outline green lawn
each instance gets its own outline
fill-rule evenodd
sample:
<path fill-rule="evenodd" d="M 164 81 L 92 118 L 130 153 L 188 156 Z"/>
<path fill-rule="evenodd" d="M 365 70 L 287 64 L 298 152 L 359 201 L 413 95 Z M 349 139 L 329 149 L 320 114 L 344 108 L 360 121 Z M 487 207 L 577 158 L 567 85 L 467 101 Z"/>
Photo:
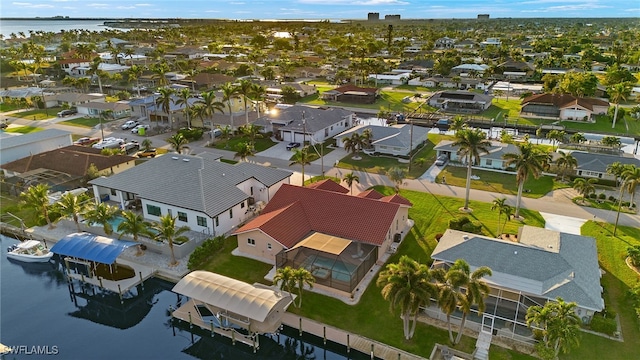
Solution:
<path fill-rule="evenodd" d="M 640 348 L 638 341 L 640 337 L 640 324 L 632 308 L 631 303 L 626 294 L 630 288 L 640 281 L 640 277 L 625 264 L 626 250 L 629 246 L 640 245 L 640 228 L 624 227 L 619 227 L 615 238 L 613 234 L 613 225 L 588 221 L 582 228 L 582 235 L 594 237 L 596 240 L 600 265 L 605 272 L 601 281 L 605 291 L 603 295 L 606 304 L 612 308 L 619 315 L 622 328 L 623 343 L 606 339 L 602 337 L 584 333 L 581 338 L 580 347 L 561 357 L 561 359 L 577 360 L 590 359 L 640 359 Z"/>
<path fill-rule="evenodd" d="M 389 312 L 389 304 L 382 297 L 374 279 L 364 293 L 359 303 L 353 306 L 323 295 L 308 292 L 304 292 L 302 308 L 289 307 L 291 312 L 347 330 L 425 357 L 429 356 L 435 343 L 448 344 L 447 331 L 423 324 L 418 325 L 414 338 L 410 341 L 404 341 L 402 334 L 402 322 L 398 315 Z M 398 252 L 391 257 L 390 262 L 395 262 L 403 255 L 408 255 L 421 262 L 427 263 L 436 244 L 435 235 L 444 232 L 450 219 L 460 215 L 458 210 L 463 204 L 463 200 L 449 197 L 435 196 L 428 193 L 401 190 L 401 194 L 415 204 L 408 214 L 417 223 L 403 242 Z M 249 282 L 265 282 L 262 278 L 271 267 L 253 260 L 231 256 L 230 252 L 237 242 L 236 238 L 229 238 L 223 251 L 212 258 L 202 269 L 219 273 Z M 491 205 L 472 201 L 471 206 L 475 211 L 468 215 L 484 224 L 484 232 L 489 235 L 493 235 L 497 224 L 497 214 L 489 209 Z M 533 358 L 508 350 L 492 347 L 491 358 L 502 359 L 531 359 Z M 545 224 L 539 213 L 523 209 L 526 224 L 539 227 Z M 475 339 L 464 337 L 462 342 L 454 348 L 471 353 L 475 346 Z M 506 226 L 505 231 L 514 233 L 522 223 L 510 220 Z M 393 189 L 387 187 L 375 187 L 384 194 L 393 194 Z M 382 332 L 380 324 L 385 324 Z"/>
<path fill-rule="evenodd" d="M 413 96 L 415 92 L 407 91 L 385 91 L 380 91 L 380 98 L 373 104 L 367 104 L 343 103 L 323 100 L 320 94 L 317 94 L 303 98 L 300 102 L 316 105 L 325 105 L 342 107 L 347 106 L 356 108 L 360 108 L 391 111 L 404 113 L 413 111 L 420 103 L 415 101 L 408 104 L 403 104 L 402 99 L 407 96 Z"/>
<path fill-rule="evenodd" d="M 243 135 L 241 136 L 235 136 L 229 139 L 221 139 L 215 142 L 213 146 L 218 149 L 222 149 L 226 150 L 235 151 L 237 145 L 241 143 L 247 143 L 251 140 L 247 136 Z M 266 138 L 255 138 L 255 151 L 260 152 L 265 150 L 276 144 L 270 138 Z"/>
<path fill-rule="evenodd" d="M 20 109 L 22 109 L 22 107 L 18 104 L 0 103 L 0 112 L 5 112 L 12 111 Z"/>
<path fill-rule="evenodd" d="M 22 118 L 30 120 L 44 120 L 56 117 L 58 112 L 63 109 L 60 107 L 51 107 L 53 108 L 41 109 L 35 109 L 14 113 L 10 115 L 13 117 Z"/>
<path fill-rule="evenodd" d="M 516 195 L 518 190 L 515 174 L 507 174 L 484 170 L 473 169 L 472 174 L 480 177 L 480 180 L 471 180 L 471 188 L 481 190 L 512 195 Z M 540 198 L 555 189 L 570 187 L 569 185 L 554 181 L 554 178 L 550 176 L 542 176 L 536 180 L 530 176 L 525 182 L 524 189 L 531 192 L 523 192 L 523 197 Z M 446 183 L 455 186 L 466 187 L 466 180 L 467 168 L 448 165 L 439 175 L 438 182 L 444 177 L 446 177 Z"/>
<path fill-rule="evenodd" d="M 37 132 L 45 129 L 39 127 L 21 126 L 13 126 L 15 127 L 10 127 L 2 131 L 4 131 L 10 133 L 18 133 L 25 134 L 33 132 Z"/>
<path fill-rule="evenodd" d="M 618 211 L 618 202 L 612 202 L 607 200 L 605 201 L 600 200 L 600 202 L 593 199 L 587 198 L 583 200 L 582 195 L 573 199 L 574 203 L 581 206 L 586 206 L 594 208 L 607 210 L 614 211 Z M 636 212 L 629 209 L 625 207 L 622 207 L 621 210 L 622 213 L 628 213 L 635 214 Z M 582 205 L 585 200 L 588 205 Z"/>
<path fill-rule="evenodd" d="M 349 154 L 339 162 L 338 167 L 350 170 L 363 171 L 380 174 L 386 174 L 390 168 L 397 167 L 408 168 L 408 164 L 399 162 L 397 158 L 393 157 L 370 156 L 360 152 L 361 160 L 356 160 L 352 159 L 353 155 Z M 429 168 L 436 158 L 436 153 L 433 149 L 436 144 L 443 140 L 452 139 L 451 136 L 436 134 L 429 134 L 424 146 L 413 156 L 413 162 L 411 170 L 407 175 L 407 178 L 414 179 L 422 175 Z"/>
<path fill-rule="evenodd" d="M 76 118 L 60 122 L 60 124 L 75 126 L 81 127 L 92 128 L 100 124 L 100 119 L 98 118 L 91 118 L 79 117 L 81 118 Z"/>

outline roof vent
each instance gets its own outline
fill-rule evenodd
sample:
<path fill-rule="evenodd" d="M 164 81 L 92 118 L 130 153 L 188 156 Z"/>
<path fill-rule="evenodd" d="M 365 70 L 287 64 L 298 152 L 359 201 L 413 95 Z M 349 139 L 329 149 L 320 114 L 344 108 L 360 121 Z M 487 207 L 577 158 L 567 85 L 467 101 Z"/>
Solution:
<path fill-rule="evenodd" d="M 514 251 L 514 255 L 517 255 L 519 253 L 516 251 Z"/>
<path fill-rule="evenodd" d="M 173 156 L 172 159 L 174 160 L 178 160 L 179 158 L 175 156 Z"/>
<path fill-rule="evenodd" d="M 189 162 L 190 160 L 186 158 L 181 159 L 185 162 Z"/>
<path fill-rule="evenodd" d="M 467 235 L 463 235 L 462 237 L 464 241 L 465 241 L 469 240 L 469 236 Z"/>

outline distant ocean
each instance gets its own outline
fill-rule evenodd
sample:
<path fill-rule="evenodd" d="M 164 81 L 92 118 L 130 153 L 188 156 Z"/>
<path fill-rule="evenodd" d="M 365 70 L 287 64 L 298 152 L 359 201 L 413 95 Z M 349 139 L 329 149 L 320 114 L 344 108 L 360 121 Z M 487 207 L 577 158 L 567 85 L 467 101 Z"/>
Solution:
<path fill-rule="evenodd" d="M 63 30 L 67 31 L 77 29 L 84 29 L 92 31 L 103 31 L 110 28 L 103 26 L 104 20 L 64 20 L 42 19 L 35 19 L 31 20 L 0 20 L 0 32 L 3 34 L 5 39 L 10 38 L 10 34 L 14 33 L 19 36 L 19 32 L 23 32 L 28 38 L 29 34 L 29 30 L 38 31 L 53 32 L 57 33 Z"/>

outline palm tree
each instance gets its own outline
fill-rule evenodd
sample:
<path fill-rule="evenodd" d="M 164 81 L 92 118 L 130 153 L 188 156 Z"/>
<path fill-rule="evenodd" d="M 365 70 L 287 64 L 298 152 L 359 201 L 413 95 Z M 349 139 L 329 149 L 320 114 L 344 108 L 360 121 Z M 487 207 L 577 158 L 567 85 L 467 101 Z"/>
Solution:
<path fill-rule="evenodd" d="M 131 211 L 126 211 L 122 213 L 123 220 L 118 226 L 117 230 L 120 235 L 119 238 L 125 235 L 132 235 L 134 242 L 139 242 L 139 236 L 141 235 L 149 237 L 153 237 L 153 234 L 149 230 L 151 224 L 143 219 L 145 218 L 140 214 L 135 213 Z M 143 252 L 142 244 L 139 244 L 138 247 L 137 256 L 141 255 Z"/>
<path fill-rule="evenodd" d="M 253 87 L 253 83 L 246 79 L 240 81 L 236 88 L 236 93 L 242 96 L 243 101 L 244 105 L 245 121 L 246 126 L 249 124 L 248 113 L 248 105 L 249 99 L 254 89 Z"/>
<path fill-rule="evenodd" d="M 273 279 L 274 284 L 278 286 L 281 291 L 287 291 L 293 301 L 293 291 L 292 291 L 295 286 L 296 281 L 295 278 L 295 269 L 289 266 L 277 269 Z"/>
<path fill-rule="evenodd" d="M 621 144 L 620 138 L 613 136 L 604 136 L 601 140 L 601 144 L 607 146 L 609 146 L 613 148 L 620 148 Z"/>
<path fill-rule="evenodd" d="M 387 175 L 391 181 L 395 182 L 395 189 L 397 195 L 400 191 L 400 187 L 404 181 L 404 180 L 406 176 L 406 170 L 403 169 L 399 167 L 392 167 L 387 173 Z"/>
<path fill-rule="evenodd" d="M 462 129 L 455 134 L 455 142 L 451 145 L 454 147 L 458 147 L 458 154 L 462 156 L 466 156 L 467 167 L 466 190 L 464 210 L 469 212 L 469 202 L 472 170 L 473 163 L 480 163 L 480 153 L 488 153 L 492 143 L 486 139 L 486 134 L 479 129 Z"/>
<path fill-rule="evenodd" d="M 515 218 L 520 218 L 520 210 L 522 193 L 524 188 L 524 184 L 530 174 L 534 176 L 536 179 L 540 176 L 542 172 L 547 166 L 549 162 L 550 154 L 533 147 L 531 143 L 528 142 L 518 145 L 520 154 L 512 153 L 503 154 L 503 158 L 505 160 L 505 167 L 514 167 L 516 170 L 516 180 L 518 184 L 518 192 L 516 202 Z"/>
<path fill-rule="evenodd" d="M 89 75 L 96 76 L 98 81 L 99 89 L 100 93 L 103 93 L 102 82 L 101 80 L 103 71 L 99 69 L 102 62 L 102 60 L 99 56 L 94 58 L 87 73 Z"/>
<path fill-rule="evenodd" d="M 597 182 L 597 179 L 593 178 L 589 179 L 579 178 L 574 179 L 573 187 L 578 193 L 582 195 L 583 203 L 588 195 L 595 192 L 595 187 L 593 184 Z"/>
<path fill-rule="evenodd" d="M 628 165 L 622 174 L 622 177 L 624 180 L 623 184 L 627 191 L 631 196 L 630 203 L 631 207 L 634 203 L 634 199 L 635 191 L 637 187 L 640 183 L 640 167 L 633 165 Z"/>
<path fill-rule="evenodd" d="M 304 169 L 305 165 L 310 165 L 311 155 L 309 151 L 308 146 L 305 146 L 301 149 L 296 149 L 289 166 L 292 166 L 297 164 L 301 165 L 302 172 L 302 182 L 301 186 L 304 186 L 305 179 L 304 176 Z"/>
<path fill-rule="evenodd" d="M 564 182 L 565 175 L 569 172 L 576 168 L 578 164 L 577 159 L 570 154 L 572 153 L 567 153 L 560 151 L 560 157 L 556 160 L 556 164 L 562 175 L 561 177 L 561 181 Z"/>
<path fill-rule="evenodd" d="M 262 138 L 262 134 L 260 133 L 261 129 L 261 127 L 253 124 L 246 124 L 240 128 L 240 132 L 248 136 L 250 140 L 250 145 L 254 150 L 255 148 L 255 139 L 258 138 Z"/>
<path fill-rule="evenodd" d="M 460 117 L 459 115 L 454 117 L 450 125 L 450 130 L 453 130 L 455 134 L 456 133 L 461 130 L 466 128 L 466 123 L 465 119 L 461 116 Z"/>
<path fill-rule="evenodd" d="M 309 288 L 313 288 L 313 284 L 315 283 L 315 277 L 306 269 L 302 267 L 294 270 L 292 276 L 293 276 L 292 280 L 293 280 L 298 291 L 297 304 L 294 302 L 295 307 L 301 307 L 302 301 L 302 295 L 305 285 L 309 286 Z"/>
<path fill-rule="evenodd" d="M 152 140 L 151 140 L 147 138 L 141 142 L 141 146 L 145 151 L 149 151 L 152 147 Z"/>
<path fill-rule="evenodd" d="M 21 204 L 24 206 L 32 209 L 44 217 L 48 225 L 49 230 L 50 229 L 56 228 L 50 219 L 49 214 L 52 206 L 50 203 L 48 196 L 50 188 L 48 185 L 43 183 L 31 186 L 20 194 Z"/>
<path fill-rule="evenodd" d="M 611 86 L 607 89 L 607 94 L 608 92 L 611 102 L 615 103 L 615 108 L 612 126 L 612 128 L 615 128 L 619 107 L 619 103 L 626 100 L 626 98 L 631 94 L 631 88 L 628 83 L 622 82 L 624 83 L 618 83 Z"/>
<path fill-rule="evenodd" d="M 526 319 L 528 326 L 536 325 L 542 330 L 543 336 L 543 347 L 553 350 L 556 360 L 560 351 L 564 353 L 568 352 L 570 348 L 578 345 L 579 341 L 580 325 L 581 321 L 575 311 L 577 304 L 574 302 L 568 303 L 559 297 L 555 302 L 551 301 L 547 302 L 543 307 L 539 306 L 532 306 L 527 310 Z"/>
<path fill-rule="evenodd" d="M 173 122 L 171 116 L 171 107 L 173 100 L 174 90 L 170 88 L 160 88 L 158 90 L 159 96 L 155 100 L 156 106 L 161 108 L 163 112 L 167 114 L 170 127 L 173 129 Z"/>
<path fill-rule="evenodd" d="M 166 73 L 170 71 L 170 69 L 168 65 L 164 62 L 157 64 L 151 68 L 153 74 L 152 78 L 158 81 L 158 85 L 161 87 L 167 86 L 168 85 L 168 81 L 166 77 Z"/>
<path fill-rule="evenodd" d="M 410 340 L 414 335 L 417 322 L 417 318 L 420 308 L 429 305 L 431 298 L 436 296 L 437 291 L 434 285 L 431 281 L 431 273 L 427 265 L 421 264 L 405 255 L 400 258 L 399 263 L 392 263 L 387 265 L 384 271 L 381 272 L 377 280 L 377 286 L 382 287 L 381 293 L 384 299 L 390 302 L 390 311 L 394 311 L 399 308 L 403 322 L 403 332 L 406 340 Z"/>
<path fill-rule="evenodd" d="M 352 172 L 344 175 L 343 181 L 348 185 L 350 190 L 350 194 L 353 195 L 352 188 L 352 186 L 354 182 L 359 183 L 359 176 L 356 175 Z"/>
<path fill-rule="evenodd" d="M 153 222 L 150 228 L 157 232 L 154 237 L 158 241 L 166 241 L 169 245 L 171 256 L 170 266 L 174 266 L 178 264 L 174 252 L 174 241 L 184 242 L 189 240 L 183 234 L 191 229 L 186 226 L 184 226 L 177 228 L 175 224 L 176 218 L 168 214 L 160 217 L 159 222 Z"/>
<path fill-rule="evenodd" d="M 236 97 L 237 93 L 237 88 L 231 83 L 226 83 L 221 86 L 220 90 L 222 91 L 223 95 L 223 102 L 226 102 L 228 108 L 230 119 L 230 125 L 233 129 L 234 126 L 233 121 L 233 113 L 231 104 L 231 100 Z"/>
<path fill-rule="evenodd" d="M 255 82 L 252 86 L 250 97 L 254 102 L 255 100 L 256 106 L 257 116 L 260 117 L 260 106 L 261 102 L 263 102 L 266 95 L 266 88 L 259 84 L 255 84 Z"/>
<path fill-rule="evenodd" d="M 211 126 L 212 126 L 211 130 L 213 130 L 213 116 L 216 111 L 221 112 L 219 113 L 224 113 L 224 103 L 217 100 L 215 91 L 211 91 L 202 93 L 200 98 L 195 103 L 203 106 L 203 115 L 211 117 Z"/>
<path fill-rule="evenodd" d="M 184 146 L 184 145 L 188 143 L 188 140 L 180 133 L 178 133 L 173 135 L 169 138 L 165 140 L 169 143 L 172 148 L 179 154 L 180 154 Z"/>
<path fill-rule="evenodd" d="M 579 144 L 584 142 L 587 141 L 586 137 L 581 133 L 574 133 L 570 138 L 570 142 Z"/>
<path fill-rule="evenodd" d="M 461 282 L 465 290 L 459 298 L 459 307 L 462 312 L 462 317 L 459 331 L 455 340 L 454 344 L 458 344 L 461 338 L 467 316 L 470 312 L 473 305 L 477 305 L 479 314 L 483 313 L 485 309 L 485 304 L 484 300 L 490 292 L 490 288 L 481 278 L 492 275 L 491 269 L 485 266 L 481 266 L 471 273 L 469 265 L 464 259 L 458 259 L 450 269 L 455 269 L 456 276 L 461 277 L 455 280 Z"/>
<path fill-rule="evenodd" d="M 622 177 L 622 174 L 625 170 L 625 166 L 621 163 L 617 161 L 607 166 L 606 171 L 607 173 L 615 176 L 616 186 L 617 186 L 621 185 L 621 181 L 618 180 Z"/>
<path fill-rule="evenodd" d="M 565 133 L 564 131 L 556 130 L 552 130 L 547 133 L 546 137 L 552 141 L 552 148 L 554 152 L 555 150 L 555 143 L 563 141 L 564 137 L 565 137 Z"/>
<path fill-rule="evenodd" d="M 344 148 L 346 151 L 350 152 L 355 155 L 358 151 L 362 148 L 363 144 L 361 135 L 356 132 L 355 132 L 349 137 L 347 137 L 343 138 Z"/>
<path fill-rule="evenodd" d="M 81 232 L 79 224 L 79 216 L 85 213 L 88 208 L 87 197 L 82 195 L 78 196 L 70 192 L 63 194 L 60 199 L 55 205 L 56 210 L 61 214 L 61 218 L 69 218 L 73 220 L 76 225 L 77 231 Z"/>
<path fill-rule="evenodd" d="M 191 126 L 191 122 L 190 113 L 191 104 L 188 102 L 191 97 L 191 93 L 188 88 L 184 88 L 177 92 L 177 97 L 174 102 L 177 105 L 184 105 L 183 113 L 187 119 L 187 126 L 190 130 Z"/>
<path fill-rule="evenodd" d="M 507 200 L 504 196 L 503 198 L 493 200 L 491 208 L 492 211 L 497 210 L 498 210 L 499 213 L 498 218 L 498 224 L 497 231 L 496 235 L 500 235 L 500 219 L 503 212 L 504 212 L 505 206 L 507 206 L 506 201 Z"/>
<path fill-rule="evenodd" d="M 238 143 L 236 146 L 236 153 L 234 154 L 234 158 L 238 158 L 242 161 L 248 161 L 248 157 L 251 156 L 255 155 L 255 152 L 253 148 L 250 144 L 246 142 L 241 142 L 243 143 Z"/>
<path fill-rule="evenodd" d="M 454 344 L 454 340 L 451 325 L 450 317 L 457 308 L 462 298 L 463 294 L 460 288 L 463 283 L 464 278 L 460 271 L 452 267 L 447 271 L 441 268 L 433 270 L 433 275 L 438 285 L 438 305 L 440 308 L 446 315 L 450 342 Z"/>
<path fill-rule="evenodd" d="M 113 220 L 120 211 L 117 207 L 109 205 L 106 203 L 103 202 L 96 204 L 91 208 L 86 211 L 84 215 L 85 219 L 90 223 L 97 224 L 101 224 L 106 235 L 109 235 L 113 233 L 113 229 L 112 225 L 110 221 Z"/>

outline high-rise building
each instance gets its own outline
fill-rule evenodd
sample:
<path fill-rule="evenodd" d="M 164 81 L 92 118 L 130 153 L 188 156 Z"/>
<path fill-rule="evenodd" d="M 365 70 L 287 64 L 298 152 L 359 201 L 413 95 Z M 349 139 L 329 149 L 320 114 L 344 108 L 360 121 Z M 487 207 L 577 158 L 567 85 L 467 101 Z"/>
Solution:
<path fill-rule="evenodd" d="M 478 14 L 477 17 L 478 20 L 488 20 L 490 17 L 490 15 L 488 14 Z"/>
<path fill-rule="evenodd" d="M 401 15 L 385 15 L 385 20 L 399 20 L 401 19 Z"/>
<path fill-rule="evenodd" d="M 369 12 L 367 17 L 368 21 L 378 21 L 379 19 L 379 13 L 375 12 Z"/>

